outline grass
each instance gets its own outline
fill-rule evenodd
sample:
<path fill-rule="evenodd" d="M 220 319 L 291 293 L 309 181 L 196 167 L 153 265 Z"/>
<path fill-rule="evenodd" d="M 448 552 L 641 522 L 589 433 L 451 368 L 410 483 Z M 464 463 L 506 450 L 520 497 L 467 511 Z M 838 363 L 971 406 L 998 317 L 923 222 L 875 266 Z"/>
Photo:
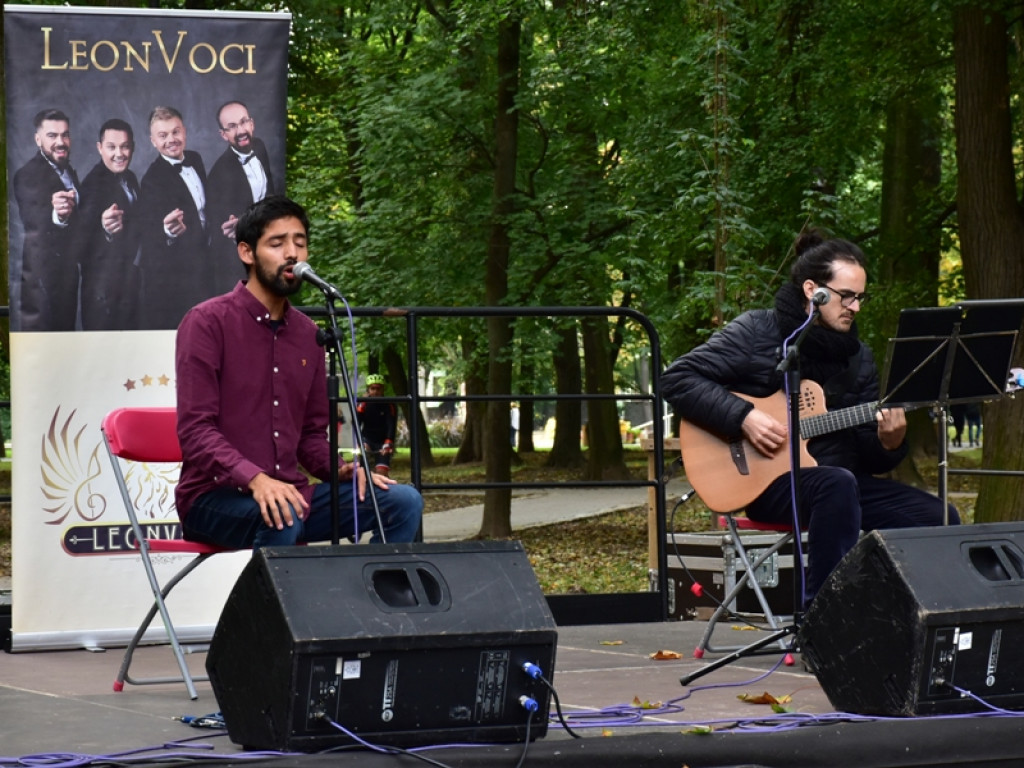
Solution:
<path fill-rule="evenodd" d="M 522 541 L 543 591 L 550 594 L 572 594 L 645 591 L 647 587 L 647 511 L 645 505 L 635 508 L 590 518 L 531 528 L 517 532 L 517 538 Z M 437 466 L 424 470 L 425 479 L 432 483 L 479 482 L 485 478 L 482 464 L 451 465 L 452 451 L 439 450 L 434 453 Z M 521 455 L 522 462 L 514 469 L 514 479 L 523 482 L 554 482 L 579 479 L 578 471 L 548 469 L 543 466 L 548 454 L 539 452 Z M 712 516 L 695 498 L 669 516 L 670 529 L 680 532 L 710 530 Z M 425 513 L 483 503 L 483 493 L 428 492 L 425 497 Z M 0 510 L 0 576 L 10 574 L 10 519 Z M 627 466 L 636 478 L 646 478 L 647 457 L 644 452 L 629 447 L 626 451 Z M 980 465 L 980 448 L 955 452 L 950 457 L 951 467 L 976 467 Z M 949 479 L 950 493 L 971 493 L 977 490 L 977 478 L 953 474 Z M 973 520 L 973 496 L 967 495 L 954 499 L 965 521 Z M 408 454 L 400 451 L 394 462 L 394 477 L 409 478 Z M 926 481 L 934 488 L 937 480 L 937 468 L 933 462 L 920 467 Z"/>

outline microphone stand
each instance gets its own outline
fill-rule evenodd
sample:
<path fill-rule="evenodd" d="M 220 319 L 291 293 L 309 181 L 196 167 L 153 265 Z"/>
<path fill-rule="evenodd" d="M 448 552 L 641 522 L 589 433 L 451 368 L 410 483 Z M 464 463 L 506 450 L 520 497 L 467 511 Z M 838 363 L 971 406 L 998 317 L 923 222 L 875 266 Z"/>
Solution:
<path fill-rule="evenodd" d="M 811 301 L 812 314 L 792 344 L 786 349 L 786 354 L 776 367 L 776 372 L 784 374 L 789 407 L 790 435 L 789 444 L 793 506 L 794 568 L 793 620 L 790 625 L 782 627 L 760 639 L 680 678 L 680 685 L 687 686 L 695 680 L 748 655 L 754 654 L 788 635 L 795 635 L 802 620 L 803 602 L 805 582 L 801 541 L 802 497 L 800 486 L 800 442 L 799 423 L 800 395 L 799 346 L 811 327 L 818 313 L 818 303 Z"/>
<path fill-rule="evenodd" d="M 358 508 L 358 473 L 361 467 L 366 471 L 365 483 L 370 496 L 382 541 L 385 541 L 384 528 L 376 495 L 376 490 L 370 477 L 369 464 L 356 413 L 355 395 L 342 349 L 334 302 L 336 297 L 335 290 L 319 286 L 324 295 L 329 327 L 317 330 L 317 343 L 328 350 L 329 364 L 326 384 L 330 421 L 329 436 L 332 531 L 331 544 L 337 546 L 340 542 L 340 503 L 339 498 L 340 482 L 339 473 L 340 469 L 337 419 L 338 407 L 341 402 L 338 372 L 340 366 L 343 379 L 347 382 L 346 397 L 357 451 L 360 458 L 356 458 L 353 473 L 353 505 Z M 354 532 L 358 532 L 358 509 L 353 509 Z"/>
<path fill-rule="evenodd" d="M 799 351 L 800 345 L 813 324 L 819 312 L 819 305 L 812 300 L 811 305 L 812 309 L 811 316 L 787 351 L 786 356 L 775 369 L 785 375 L 785 387 L 789 400 L 790 438 L 788 447 L 790 453 L 793 505 L 794 564 L 793 619 L 794 628 L 798 626 L 802 619 L 805 584 L 805 577 L 802 560 L 801 527 L 803 509 L 802 494 L 800 482 L 801 464 L 800 439 L 800 384 Z"/>

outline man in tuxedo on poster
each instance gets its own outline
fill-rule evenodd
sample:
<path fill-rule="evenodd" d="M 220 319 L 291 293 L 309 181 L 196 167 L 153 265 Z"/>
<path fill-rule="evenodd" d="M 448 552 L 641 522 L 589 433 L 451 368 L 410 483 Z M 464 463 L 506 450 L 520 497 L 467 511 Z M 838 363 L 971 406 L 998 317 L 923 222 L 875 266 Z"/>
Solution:
<path fill-rule="evenodd" d="M 80 186 L 77 174 L 70 163 L 71 145 L 70 118 L 59 109 L 45 109 L 36 114 L 34 120 L 34 138 L 38 151 L 14 175 L 13 186 L 24 231 L 21 256 L 20 303 L 17 309 L 20 329 L 24 331 L 75 331 L 78 305 L 79 269 L 73 251 L 79 219 Z"/>
<path fill-rule="evenodd" d="M 149 115 L 150 142 L 159 154 L 142 177 L 141 204 L 143 220 L 142 263 L 142 327 L 148 329 L 174 329 L 187 310 L 213 293 L 209 267 L 210 255 L 210 222 L 206 214 L 208 199 L 206 170 L 198 152 L 187 149 L 187 131 L 181 113 L 173 107 L 157 106 Z"/>
<path fill-rule="evenodd" d="M 129 167 L 136 151 L 132 126 L 125 120 L 113 117 L 102 124 L 96 146 L 100 160 L 84 179 L 81 212 L 80 262 L 82 273 L 82 328 L 87 331 L 108 330 L 129 330 L 137 327 L 140 301 L 139 261 L 141 232 L 139 218 L 140 185 L 134 172 Z"/>
<path fill-rule="evenodd" d="M 785 374 L 779 369 L 784 341 L 793 339 L 815 306 L 818 312 L 799 347 L 799 370 L 803 381 L 820 384 L 828 411 L 873 403 L 879 399 L 879 374 L 870 350 L 858 337 L 854 318 L 868 299 L 866 261 L 858 246 L 842 239 L 825 239 L 813 230 L 798 237 L 791 279 L 776 293 L 774 309 L 748 310 L 719 330 L 710 339 L 674 361 L 662 375 L 662 393 L 680 417 L 724 442 L 743 438 L 745 449 L 765 457 L 780 456 L 789 452 L 788 425 L 738 393 L 755 399 L 772 397 L 783 387 Z M 799 472 L 803 512 L 802 525 L 807 527 L 809 564 L 805 588 L 805 605 L 810 603 L 832 570 L 856 543 L 861 531 L 943 524 L 942 500 L 919 489 L 879 476 L 895 468 L 907 455 L 905 414 L 902 408 L 868 408 L 865 423 L 842 427 L 811 439 L 806 447 L 818 466 L 803 466 Z M 791 524 L 793 519 L 788 461 L 782 472 L 745 507 L 748 518 L 759 522 Z M 723 461 L 724 483 L 742 480 L 730 461 Z M 949 523 L 960 523 L 956 509 L 950 505 Z"/>
<path fill-rule="evenodd" d="M 265 143 L 255 135 L 255 123 L 244 103 L 236 100 L 225 103 L 218 109 L 216 117 L 220 136 L 228 145 L 210 170 L 207 188 L 211 223 L 211 255 L 215 289 L 218 293 L 229 290 L 244 274 L 239 266 L 235 237 L 235 228 L 239 216 L 253 203 L 282 191 L 276 187 Z"/>

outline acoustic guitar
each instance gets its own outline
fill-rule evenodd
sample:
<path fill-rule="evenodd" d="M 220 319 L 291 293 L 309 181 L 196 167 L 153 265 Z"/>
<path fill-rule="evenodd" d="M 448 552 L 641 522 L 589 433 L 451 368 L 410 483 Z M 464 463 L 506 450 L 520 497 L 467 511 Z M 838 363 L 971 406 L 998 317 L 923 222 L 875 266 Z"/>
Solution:
<path fill-rule="evenodd" d="M 728 441 L 683 419 L 680 425 L 680 442 L 684 471 L 700 498 L 712 511 L 722 513 L 741 509 L 758 497 L 776 478 L 791 470 L 789 445 L 785 444 L 773 457 L 766 457 L 744 438 Z M 866 403 L 830 412 L 826 410 L 824 392 L 818 383 L 807 380 L 801 382 L 799 399 L 800 467 L 810 467 L 817 465 L 807 450 L 807 439 L 873 421 L 879 408 L 879 402 Z M 788 399 L 781 390 L 765 399 L 734 393 L 784 424 L 788 422 Z"/>

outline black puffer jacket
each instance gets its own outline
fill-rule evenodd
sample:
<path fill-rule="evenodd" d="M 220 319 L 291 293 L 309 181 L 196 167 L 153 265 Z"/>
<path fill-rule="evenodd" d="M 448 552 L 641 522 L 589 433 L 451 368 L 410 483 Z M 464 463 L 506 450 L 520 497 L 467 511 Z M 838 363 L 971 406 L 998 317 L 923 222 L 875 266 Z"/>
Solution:
<path fill-rule="evenodd" d="M 742 436 L 742 422 L 754 405 L 730 393 L 734 391 L 762 399 L 783 389 L 784 376 L 776 370 L 785 338 L 777 311 L 764 309 L 746 312 L 729 323 L 706 342 L 674 361 L 663 374 L 661 380 L 662 394 L 680 417 L 726 439 Z M 886 450 L 877 438 L 877 425 L 872 422 L 813 438 L 807 448 L 819 465 L 840 466 L 859 474 L 882 474 L 894 468 L 908 452 L 905 443 L 893 451 Z M 857 373 L 843 391 L 826 404 L 829 411 L 875 401 L 879 398 L 878 371 L 870 350 L 860 342 L 856 342 L 860 349 Z M 844 384 L 850 380 L 841 374 L 850 360 L 846 357 L 832 365 L 804 360 L 801 354 L 801 374 L 823 385 L 837 374 Z"/>

